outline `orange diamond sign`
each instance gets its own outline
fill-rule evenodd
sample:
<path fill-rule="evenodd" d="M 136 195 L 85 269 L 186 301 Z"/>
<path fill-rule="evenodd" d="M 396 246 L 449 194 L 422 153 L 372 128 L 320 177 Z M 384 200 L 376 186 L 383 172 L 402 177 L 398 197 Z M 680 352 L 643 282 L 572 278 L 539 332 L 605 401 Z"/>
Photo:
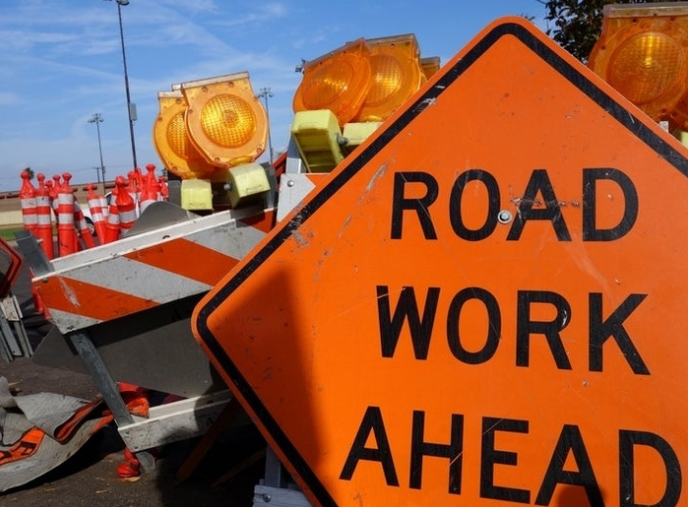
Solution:
<path fill-rule="evenodd" d="M 688 472 L 688 262 L 688 162 L 684 147 L 588 70 L 525 21 L 508 17 L 489 26 L 334 172 L 197 306 L 193 321 L 197 339 L 313 504 L 322 506 L 401 505 L 676 507 L 688 503 L 682 474 Z"/>

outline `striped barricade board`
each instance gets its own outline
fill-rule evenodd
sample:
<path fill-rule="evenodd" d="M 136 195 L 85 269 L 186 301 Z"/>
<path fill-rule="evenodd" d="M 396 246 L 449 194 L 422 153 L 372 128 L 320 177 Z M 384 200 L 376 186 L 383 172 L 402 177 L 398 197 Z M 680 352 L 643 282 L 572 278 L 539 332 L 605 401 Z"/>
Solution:
<path fill-rule="evenodd" d="M 33 282 L 58 329 L 64 334 L 156 307 L 163 304 L 206 292 L 261 240 L 272 225 L 273 210 L 254 207 L 245 209 L 225 211 L 171 225 L 53 260 L 54 272 L 33 278 Z"/>

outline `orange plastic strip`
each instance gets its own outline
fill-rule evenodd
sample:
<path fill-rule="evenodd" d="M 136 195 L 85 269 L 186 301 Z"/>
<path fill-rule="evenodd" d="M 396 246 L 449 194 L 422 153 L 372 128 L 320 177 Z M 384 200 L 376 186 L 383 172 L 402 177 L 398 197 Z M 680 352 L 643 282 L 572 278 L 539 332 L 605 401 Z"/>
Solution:
<path fill-rule="evenodd" d="M 26 458 L 36 453 L 45 435 L 43 431 L 37 428 L 32 428 L 25 433 L 17 443 L 8 450 L 0 450 L 0 467 L 6 464 Z"/>

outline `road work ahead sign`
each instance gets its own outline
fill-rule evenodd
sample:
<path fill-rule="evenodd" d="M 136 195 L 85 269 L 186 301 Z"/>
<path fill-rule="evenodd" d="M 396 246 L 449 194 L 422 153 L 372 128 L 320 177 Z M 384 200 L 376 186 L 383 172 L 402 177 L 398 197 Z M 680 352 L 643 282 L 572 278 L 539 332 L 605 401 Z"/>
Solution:
<path fill-rule="evenodd" d="M 196 308 L 194 323 L 197 338 L 313 503 L 322 506 L 439 506 L 674 507 L 688 505 L 684 478 L 688 472 L 688 166 L 685 149 L 622 97 L 525 21 L 509 18 L 489 26 L 344 163 Z"/>

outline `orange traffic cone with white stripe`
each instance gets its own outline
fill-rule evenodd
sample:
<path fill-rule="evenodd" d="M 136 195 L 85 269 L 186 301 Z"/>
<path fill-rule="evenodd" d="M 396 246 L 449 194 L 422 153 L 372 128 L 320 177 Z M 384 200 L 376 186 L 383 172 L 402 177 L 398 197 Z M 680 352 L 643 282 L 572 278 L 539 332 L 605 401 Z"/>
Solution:
<path fill-rule="evenodd" d="M 92 248 L 96 246 L 95 241 L 91 232 L 89 228 L 83 212 L 79 203 L 75 197 L 74 204 L 74 221 L 77 228 L 79 234 L 83 242 L 86 249 Z"/>
<path fill-rule="evenodd" d="M 159 181 L 160 187 L 160 200 L 163 201 L 168 201 L 169 197 L 169 189 L 167 183 L 167 179 L 165 176 L 161 176 L 158 181 Z"/>
<path fill-rule="evenodd" d="M 118 208 L 114 199 L 114 197 L 109 206 L 109 210 L 105 225 L 106 230 L 103 243 L 110 243 L 118 240 L 121 234 Z"/>
<path fill-rule="evenodd" d="M 61 175 L 53 175 L 52 180 L 46 180 L 46 186 L 48 187 L 51 200 L 51 205 L 55 216 L 55 220 L 59 223 L 58 208 L 58 192 L 60 188 L 61 184 Z"/>
<path fill-rule="evenodd" d="M 19 194 L 22 214 L 23 226 L 34 235 L 36 235 L 37 229 L 36 196 L 36 191 L 30 180 L 30 175 L 28 171 L 25 170 L 21 172 L 22 184 Z"/>
<path fill-rule="evenodd" d="M 117 188 L 117 194 L 115 201 L 119 215 L 119 224 L 123 235 L 125 235 L 133 225 L 137 218 L 136 203 L 129 192 L 128 193 L 127 185 L 123 176 L 117 176 L 115 180 Z"/>
<path fill-rule="evenodd" d="M 149 163 L 146 167 L 148 173 L 144 178 L 143 189 L 141 193 L 140 210 L 142 214 L 148 206 L 159 200 L 160 192 L 160 185 L 157 180 L 154 173 L 155 169 L 155 165 Z"/>
<path fill-rule="evenodd" d="M 38 172 L 37 176 L 38 186 L 36 189 L 36 201 L 37 223 L 36 236 L 40 241 L 41 247 L 49 260 L 54 258 L 54 247 L 52 217 L 52 208 L 49 189 L 46 187 L 44 174 Z"/>
<path fill-rule="evenodd" d="M 87 186 L 88 193 L 87 196 L 87 201 L 98 239 L 102 243 L 104 242 L 105 232 L 105 218 L 103 214 L 102 206 L 101 202 L 102 202 L 101 196 L 95 193 L 95 187 L 92 183 Z"/>
<path fill-rule="evenodd" d="M 57 196 L 58 206 L 58 248 L 60 256 L 68 255 L 77 252 L 76 230 L 74 224 L 74 194 L 69 182 L 72 176 L 69 172 L 62 175 L 63 181 L 58 190 Z"/>
<path fill-rule="evenodd" d="M 128 192 L 132 198 L 135 204 L 135 209 L 138 217 L 139 211 L 139 206 L 141 190 L 142 188 L 140 183 L 140 179 L 138 174 L 136 170 L 128 172 L 128 177 L 126 181 L 126 188 Z"/>

